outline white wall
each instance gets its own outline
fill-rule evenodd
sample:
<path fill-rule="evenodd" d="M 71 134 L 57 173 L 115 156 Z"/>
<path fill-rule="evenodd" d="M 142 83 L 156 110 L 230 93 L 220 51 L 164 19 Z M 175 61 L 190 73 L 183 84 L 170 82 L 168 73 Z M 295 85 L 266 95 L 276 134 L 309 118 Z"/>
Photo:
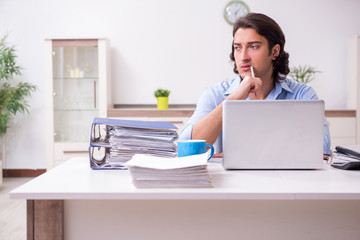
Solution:
<path fill-rule="evenodd" d="M 45 98 L 44 39 L 49 38 L 91 38 L 106 37 L 110 39 L 112 48 L 112 62 L 113 102 L 122 104 L 139 103 L 156 104 L 152 93 L 158 87 L 171 89 L 170 104 L 196 103 L 200 94 L 206 87 L 234 76 L 228 57 L 231 47 L 232 29 L 222 17 L 224 7 L 229 0 L 97 0 L 65 0 L 61 1 L 49 0 L 0 0 L 0 36 L 10 32 L 8 40 L 15 45 L 19 56 L 18 63 L 24 68 L 23 75 L 19 79 L 28 81 L 38 85 L 39 89 L 31 100 L 31 115 L 17 116 L 8 134 L 2 141 L 6 143 L 6 168 L 45 168 Z M 346 73 L 347 58 L 346 54 L 347 40 L 360 33 L 360 0 L 308 0 L 298 1 L 276 0 L 245 0 L 252 12 L 262 12 L 274 18 L 281 26 L 287 38 L 286 50 L 290 53 L 290 65 L 308 64 L 315 66 L 322 72 L 312 84 L 320 97 L 326 101 L 326 108 L 331 109 L 346 108 Z"/>

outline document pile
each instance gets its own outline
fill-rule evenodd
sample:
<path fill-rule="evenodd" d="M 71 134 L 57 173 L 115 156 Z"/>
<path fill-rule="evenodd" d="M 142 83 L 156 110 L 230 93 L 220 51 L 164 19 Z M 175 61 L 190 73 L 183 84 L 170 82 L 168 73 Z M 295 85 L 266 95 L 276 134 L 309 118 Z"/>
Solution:
<path fill-rule="evenodd" d="M 331 166 L 342 169 L 349 170 L 360 170 L 360 145 L 350 145 L 352 146 L 341 147 L 343 146 L 338 146 L 335 148 L 337 152 L 334 152 L 333 157 L 331 161 Z"/>
<path fill-rule="evenodd" d="M 177 155 L 176 146 L 174 142 L 178 137 L 176 129 L 177 129 L 172 123 L 168 122 L 142 121 L 126 120 L 103 118 L 95 118 L 92 125 L 89 153 L 91 167 L 94 169 L 125 169 L 124 163 L 131 159 L 134 154 L 147 154 L 152 156 L 165 157 L 174 157 Z"/>
<path fill-rule="evenodd" d="M 133 183 L 138 188 L 191 188 L 212 187 L 211 178 L 207 170 L 207 163 L 208 153 L 200 154 L 177 158 L 167 158 L 157 157 L 139 154 L 134 155 L 131 160 L 124 164 L 126 165 L 130 171 Z"/>

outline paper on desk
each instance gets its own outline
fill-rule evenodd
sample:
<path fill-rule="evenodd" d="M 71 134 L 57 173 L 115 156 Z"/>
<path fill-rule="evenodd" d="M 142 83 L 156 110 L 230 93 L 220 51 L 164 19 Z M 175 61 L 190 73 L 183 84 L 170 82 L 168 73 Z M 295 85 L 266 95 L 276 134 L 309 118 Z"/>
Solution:
<path fill-rule="evenodd" d="M 168 158 L 151 156 L 147 155 L 139 154 L 135 154 L 130 161 L 126 162 L 124 166 L 131 167 L 140 167 L 144 168 L 163 169 L 174 169 L 191 167 L 203 165 L 207 165 L 208 152 L 203 154 L 193 155 L 184 157 Z"/>
<path fill-rule="evenodd" d="M 134 128 L 115 126 L 114 128 L 110 130 L 110 135 L 114 137 L 123 138 L 132 137 L 130 138 L 145 139 L 159 141 L 172 141 L 172 142 L 176 140 L 178 136 L 176 130 L 166 129 L 156 129 L 138 128 Z"/>

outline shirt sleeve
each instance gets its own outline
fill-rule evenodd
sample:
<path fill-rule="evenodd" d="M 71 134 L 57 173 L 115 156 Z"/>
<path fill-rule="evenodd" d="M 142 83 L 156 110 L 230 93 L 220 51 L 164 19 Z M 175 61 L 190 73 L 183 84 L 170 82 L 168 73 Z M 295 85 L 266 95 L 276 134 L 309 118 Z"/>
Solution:
<path fill-rule="evenodd" d="M 329 128 L 327 119 L 324 116 L 324 153 L 327 154 L 332 154 L 332 152 L 330 148 L 331 144 L 331 142 Z"/>
<path fill-rule="evenodd" d="M 216 91 L 212 88 L 207 88 L 201 96 L 198 102 L 195 110 L 194 113 L 186 125 L 181 132 L 179 138 L 181 140 L 190 140 L 192 135 L 193 125 L 207 115 L 212 111 L 220 104 L 223 99 L 219 99 L 219 98 L 216 93 Z M 222 151 L 222 131 L 216 140 L 213 145 L 215 150 L 215 153 L 218 153 Z"/>
<path fill-rule="evenodd" d="M 307 87 L 302 88 L 298 93 L 298 99 L 311 100 L 317 100 L 319 99 L 315 91 L 312 87 L 304 85 Z M 331 154 L 332 152 L 330 148 L 331 144 L 330 134 L 328 122 L 326 118 L 324 116 L 324 153 L 327 154 Z"/>

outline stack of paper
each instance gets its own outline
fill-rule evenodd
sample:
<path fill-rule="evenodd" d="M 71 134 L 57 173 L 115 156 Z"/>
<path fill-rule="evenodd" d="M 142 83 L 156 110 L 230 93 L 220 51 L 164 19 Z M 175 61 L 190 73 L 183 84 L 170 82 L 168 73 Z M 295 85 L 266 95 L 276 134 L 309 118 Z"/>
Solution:
<path fill-rule="evenodd" d="M 127 120 L 113 119 L 95 118 L 93 124 L 90 145 L 90 155 L 91 165 L 93 169 L 112 168 L 124 168 L 123 164 L 132 158 L 136 154 L 147 154 L 152 156 L 165 157 L 174 157 L 177 155 L 176 146 L 174 142 L 178 137 L 176 129 L 177 129 L 174 125 L 168 122 L 142 121 Z"/>
<path fill-rule="evenodd" d="M 211 178 L 207 170 L 207 163 L 208 153 L 177 158 L 165 158 L 139 154 L 134 155 L 131 160 L 124 164 L 126 165 L 130 171 L 134 185 L 139 188 L 189 188 L 212 187 Z"/>
<path fill-rule="evenodd" d="M 115 126 L 109 130 L 110 135 L 109 142 L 111 146 L 114 153 L 120 153 L 118 154 L 128 153 L 129 158 L 126 160 L 129 160 L 135 153 L 146 154 L 157 156 L 163 156 L 176 157 L 176 146 L 174 143 L 178 136 L 176 131 L 165 129 L 157 129 L 135 128 L 127 127 Z"/>

